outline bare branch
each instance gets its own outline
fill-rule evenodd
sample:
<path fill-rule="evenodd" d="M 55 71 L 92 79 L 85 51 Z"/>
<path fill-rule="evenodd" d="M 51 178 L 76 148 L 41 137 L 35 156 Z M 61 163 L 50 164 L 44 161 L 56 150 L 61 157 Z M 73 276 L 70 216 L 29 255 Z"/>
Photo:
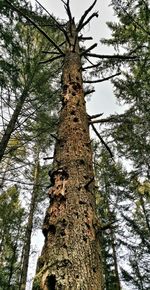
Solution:
<path fill-rule="evenodd" d="M 105 113 L 99 113 L 101 114 L 97 114 L 90 116 L 89 114 L 88 116 L 90 120 L 93 119 L 100 117 Z M 93 122 L 92 121 L 92 123 L 93 123 Z"/>
<path fill-rule="evenodd" d="M 98 64 L 94 64 L 90 66 L 84 67 L 82 69 L 83 71 L 87 69 L 91 69 L 97 67 L 102 63 L 100 62 L 96 63 Z"/>
<path fill-rule="evenodd" d="M 95 92 L 95 89 L 91 90 L 89 90 L 84 92 L 84 96 L 86 96 L 87 95 Z"/>
<path fill-rule="evenodd" d="M 44 61 L 40 61 L 39 64 L 44 64 L 49 62 L 53 62 L 53 61 L 63 57 L 63 55 L 59 55 L 57 56 Z"/>
<path fill-rule="evenodd" d="M 81 27 L 85 19 L 88 14 L 93 8 L 95 5 L 97 1 L 98 0 L 95 0 L 91 6 L 86 10 L 79 21 L 77 28 L 77 31 L 80 31 L 81 29 Z"/>
<path fill-rule="evenodd" d="M 54 159 L 54 155 L 53 157 L 43 157 L 43 160 Z"/>
<path fill-rule="evenodd" d="M 19 9 L 13 5 L 12 4 L 10 1 L 6 0 L 7 3 L 16 11 L 20 14 L 27 20 L 37 28 L 40 33 L 44 35 L 47 40 L 58 50 L 60 54 L 64 55 L 63 51 L 62 51 L 56 43 L 44 32 L 46 31 L 44 31 L 31 19 L 26 15 Z"/>
<path fill-rule="evenodd" d="M 69 18 L 70 23 L 72 20 L 72 16 L 70 8 L 70 3 L 69 2 L 71 1 L 67 0 L 67 2 L 66 2 L 63 0 L 60 1 L 63 3 L 66 10 L 67 14 Z"/>
<path fill-rule="evenodd" d="M 80 42 L 81 41 L 92 40 L 94 39 L 91 37 L 83 37 L 82 35 L 78 38 Z"/>
<path fill-rule="evenodd" d="M 118 115 L 114 117 L 113 116 L 111 117 L 106 118 L 102 119 L 100 119 L 93 121 L 89 121 L 89 124 L 93 123 L 91 124 L 102 123 L 120 123 L 130 121 L 126 119 L 127 120 L 123 119 L 126 117 L 122 114 L 121 114 L 119 115 Z"/>
<path fill-rule="evenodd" d="M 80 54 L 82 56 L 88 52 L 96 47 L 97 47 L 97 43 L 94 44 L 85 50 Z"/>
<path fill-rule="evenodd" d="M 69 39 L 67 33 L 60 23 L 54 18 L 42 4 L 37 0 L 35 0 L 47 13 L 53 20 L 55 23 L 58 29 L 62 31 L 63 32 L 65 36 L 67 41 L 69 42 Z"/>
<path fill-rule="evenodd" d="M 105 142 L 99 133 L 96 129 L 94 125 L 93 124 L 92 122 L 91 124 L 92 128 L 97 136 L 100 140 L 103 145 L 105 146 L 111 157 L 113 160 L 113 155 L 111 150 L 107 144 Z"/>
<path fill-rule="evenodd" d="M 137 56 L 123 55 L 116 55 L 118 54 L 114 55 L 116 54 L 112 55 L 102 55 L 90 53 L 87 53 L 86 56 L 88 56 L 97 58 L 106 59 L 104 58 L 111 59 L 120 59 L 127 60 L 125 59 L 130 60 L 130 59 L 132 60 L 137 59 Z"/>
<path fill-rule="evenodd" d="M 80 30 L 77 29 L 77 31 L 78 31 L 82 30 L 84 26 L 85 26 L 90 22 L 92 18 L 97 17 L 98 17 L 98 12 L 93 13 L 85 22 L 84 22 L 80 28 Z"/>
<path fill-rule="evenodd" d="M 121 75 L 120 71 L 119 73 L 117 73 L 108 77 L 101 79 L 96 80 L 92 80 L 82 81 L 85 83 L 96 83 L 106 81 L 116 76 Z"/>

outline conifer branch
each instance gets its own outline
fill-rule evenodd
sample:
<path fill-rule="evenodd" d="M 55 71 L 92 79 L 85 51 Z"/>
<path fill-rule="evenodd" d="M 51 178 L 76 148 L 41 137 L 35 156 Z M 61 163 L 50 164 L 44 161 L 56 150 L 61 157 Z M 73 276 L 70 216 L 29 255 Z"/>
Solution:
<path fill-rule="evenodd" d="M 64 33 L 64 37 L 65 36 L 67 41 L 69 42 L 69 39 L 67 33 L 60 23 L 54 18 L 56 17 L 53 17 L 43 5 L 37 0 L 35 0 L 42 8 L 44 11 L 45 9 L 45 13 L 46 11 L 48 15 L 52 18 L 55 23 L 57 28 Z"/>
<path fill-rule="evenodd" d="M 96 46 L 97 48 L 97 43 L 94 44 L 82 52 L 80 55 L 83 56 L 88 52 L 95 48 Z"/>
<path fill-rule="evenodd" d="M 114 55 L 116 54 L 112 55 L 102 55 L 91 53 L 87 53 L 86 56 L 98 58 L 103 59 L 107 58 L 105 59 L 116 59 L 129 60 L 133 60 L 137 59 L 137 56 L 125 55 L 120 55 L 118 54 Z"/>
<path fill-rule="evenodd" d="M 116 76 L 117 76 L 121 75 L 120 71 L 119 73 L 117 73 L 108 77 L 101 79 L 96 80 L 92 80 L 82 81 L 85 83 L 97 83 L 101 82 L 106 81 Z"/>
<path fill-rule="evenodd" d="M 63 57 L 63 55 L 58 55 L 58 56 L 48 59 L 44 61 L 40 61 L 39 64 L 44 64 L 49 62 L 53 62 L 53 61 Z"/>
<path fill-rule="evenodd" d="M 96 63 L 98 64 L 94 64 L 90 66 L 83 67 L 82 70 L 85 71 L 85 70 L 94 68 L 98 67 L 101 63 L 101 62 Z"/>
<path fill-rule="evenodd" d="M 24 12 L 23 12 L 18 8 L 11 3 L 10 1 L 6 0 L 7 3 L 16 11 L 20 14 L 27 20 L 32 24 L 33 24 L 34 27 L 37 28 L 40 33 L 44 35 L 47 40 L 58 50 L 61 55 L 64 55 L 63 51 L 60 48 L 45 32 L 46 31 L 42 30 L 42 28 L 37 25 L 31 18 L 24 14 Z"/>
<path fill-rule="evenodd" d="M 93 124 L 92 122 L 91 124 L 92 128 L 95 133 L 100 140 L 101 142 L 105 147 L 109 153 L 112 159 L 113 159 L 113 155 L 111 150 L 107 144 L 105 142 L 99 133 L 96 129 L 94 125 Z"/>
<path fill-rule="evenodd" d="M 78 33 L 82 28 L 83 23 L 85 19 L 88 14 L 93 8 L 95 5 L 97 1 L 98 0 L 95 0 L 91 6 L 86 10 L 79 21 L 77 28 Z"/>

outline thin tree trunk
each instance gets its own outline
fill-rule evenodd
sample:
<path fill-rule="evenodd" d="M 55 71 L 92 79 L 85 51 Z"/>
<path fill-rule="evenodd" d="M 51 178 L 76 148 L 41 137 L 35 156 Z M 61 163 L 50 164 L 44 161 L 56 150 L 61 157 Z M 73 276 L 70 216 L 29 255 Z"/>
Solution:
<path fill-rule="evenodd" d="M 25 243 L 23 251 L 23 261 L 21 274 L 20 285 L 19 290 L 25 290 L 26 288 L 27 276 L 29 261 L 30 253 L 31 241 L 31 237 L 33 226 L 33 221 L 36 203 L 37 199 L 37 195 L 39 180 L 39 150 L 38 150 L 35 162 L 34 177 L 34 184 L 31 199 L 29 213 L 27 224 L 27 227 L 25 233 Z"/>
<path fill-rule="evenodd" d="M 79 51 L 78 40 L 74 48 L 75 39 L 77 39 L 77 33 L 74 23 L 71 22 L 69 38 L 71 44 L 65 57 L 62 77 L 63 97 L 63 106 L 60 113 L 58 131 L 54 157 L 54 169 L 51 173 L 51 182 L 52 186 L 49 191 L 50 201 L 50 205 L 47 210 L 43 227 L 43 232 L 45 236 L 45 242 L 41 256 L 38 262 L 37 273 L 34 282 L 33 289 L 51 290 L 80 290 L 102 290 L 102 269 L 98 236 L 95 229 L 96 223 L 96 215 L 94 191 L 94 176 L 92 164 L 92 153 L 91 144 L 89 136 L 89 127 L 85 104 L 81 71 L 81 61 Z"/>

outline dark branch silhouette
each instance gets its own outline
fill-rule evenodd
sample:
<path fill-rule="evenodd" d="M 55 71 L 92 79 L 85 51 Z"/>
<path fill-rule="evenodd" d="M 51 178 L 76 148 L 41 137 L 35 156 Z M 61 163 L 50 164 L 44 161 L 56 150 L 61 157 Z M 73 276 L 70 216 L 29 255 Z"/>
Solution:
<path fill-rule="evenodd" d="M 82 35 L 78 37 L 79 42 L 80 41 L 93 40 L 93 38 L 91 37 L 83 37 Z"/>
<path fill-rule="evenodd" d="M 95 5 L 97 1 L 98 0 L 95 0 L 91 6 L 86 10 L 79 21 L 77 28 L 77 31 L 80 31 L 82 28 L 83 23 L 85 19 L 88 14 L 93 8 Z"/>
<path fill-rule="evenodd" d="M 92 14 L 81 26 L 80 30 L 82 30 L 84 26 L 85 26 L 90 22 L 92 18 L 97 17 L 98 17 L 98 12 L 96 12 Z"/>
<path fill-rule="evenodd" d="M 10 1 L 6 0 L 7 3 L 16 11 L 20 14 L 27 20 L 37 28 L 40 33 L 44 35 L 47 40 L 58 50 L 60 54 L 64 55 L 63 51 L 62 51 L 58 45 L 45 33 L 46 32 L 42 30 L 41 27 L 40 27 L 30 18 L 26 15 L 19 9 L 13 5 L 12 4 Z"/>
<path fill-rule="evenodd" d="M 69 39 L 67 33 L 60 23 L 54 18 L 42 4 L 37 0 L 35 0 L 47 14 L 52 18 L 55 23 L 57 28 L 63 32 L 65 37 L 66 37 L 66 39 L 69 43 Z"/>
<path fill-rule="evenodd" d="M 43 61 L 38 62 L 41 64 L 44 64 L 49 62 L 53 62 L 53 61 L 63 57 L 63 55 L 59 55 L 57 56 Z"/>
<path fill-rule="evenodd" d="M 118 59 L 127 60 L 125 59 L 129 60 L 132 60 L 137 59 L 137 56 L 125 55 L 116 55 L 118 54 L 114 55 L 102 55 L 91 53 L 87 53 L 86 56 L 91 57 L 93 57 L 103 59 L 107 58 L 108 59 Z"/>
<path fill-rule="evenodd" d="M 99 133 L 96 129 L 94 125 L 93 124 L 92 122 L 91 124 L 92 128 L 95 133 L 100 140 L 103 145 L 105 146 L 111 157 L 113 160 L 113 155 L 111 150 L 107 144 L 105 142 Z"/>
<path fill-rule="evenodd" d="M 92 116 L 88 115 L 88 117 L 90 120 L 93 119 L 100 117 L 104 114 L 102 113 L 99 114 L 91 115 Z M 92 121 L 92 123 L 93 123 L 93 122 Z"/>
<path fill-rule="evenodd" d="M 95 92 L 95 89 L 91 89 L 93 90 L 89 90 L 84 92 L 84 96 L 86 96 L 87 95 Z"/>
<path fill-rule="evenodd" d="M 97 83 L 101 82 L 106 81 L 116 76 L 117 76 L 121 75 L 120 71 L 119 73 L 117 73 L 108 77 L 101 79 L 96 80 L 92 80 L 82 81 L 85 83 Z"/>
<path fill-rule="evenodd" d="M 97 47 L 97 43 L 94 44 L 85 50 L 81 53 L 81 56 L 85 55 L 86 53 L 90 51 L 96 47 Z"/>
<path fill-rule="evenodd" d="M 72 22 L 72 18 L 73 20 L 70 8 L 70 3 L 69 5 L 70 0 L 66 0 L 68 1 L 66 2 L 62 0 L 60 1 L 63 2 L 65 8 L 68 16 L 69 18 L 69 22 Z"/>

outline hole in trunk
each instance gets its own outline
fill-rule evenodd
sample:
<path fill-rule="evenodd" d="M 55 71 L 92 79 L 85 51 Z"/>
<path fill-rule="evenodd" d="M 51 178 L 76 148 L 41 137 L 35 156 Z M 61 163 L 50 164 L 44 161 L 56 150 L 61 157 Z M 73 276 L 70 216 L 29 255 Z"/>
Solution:
<path fill-rule="evenodd" d="M 73 120 L 74 122 L 78 122 L 79 121 L 77 117 L 76 116 Z"/>
<path fill-rule="evenodd" d="M 48 277 L 47 279 L 48 281 L 47 280 L 47 285 L 49 290 L 56 290 L 56 279 L 55 275 L 52 275 Z"/>
<path fill-rule="evenodd" d="M 54 236 L 56 232 L 56 227 L 53 225 L 49 225 L 49 232 L 53 234 Z"/>

